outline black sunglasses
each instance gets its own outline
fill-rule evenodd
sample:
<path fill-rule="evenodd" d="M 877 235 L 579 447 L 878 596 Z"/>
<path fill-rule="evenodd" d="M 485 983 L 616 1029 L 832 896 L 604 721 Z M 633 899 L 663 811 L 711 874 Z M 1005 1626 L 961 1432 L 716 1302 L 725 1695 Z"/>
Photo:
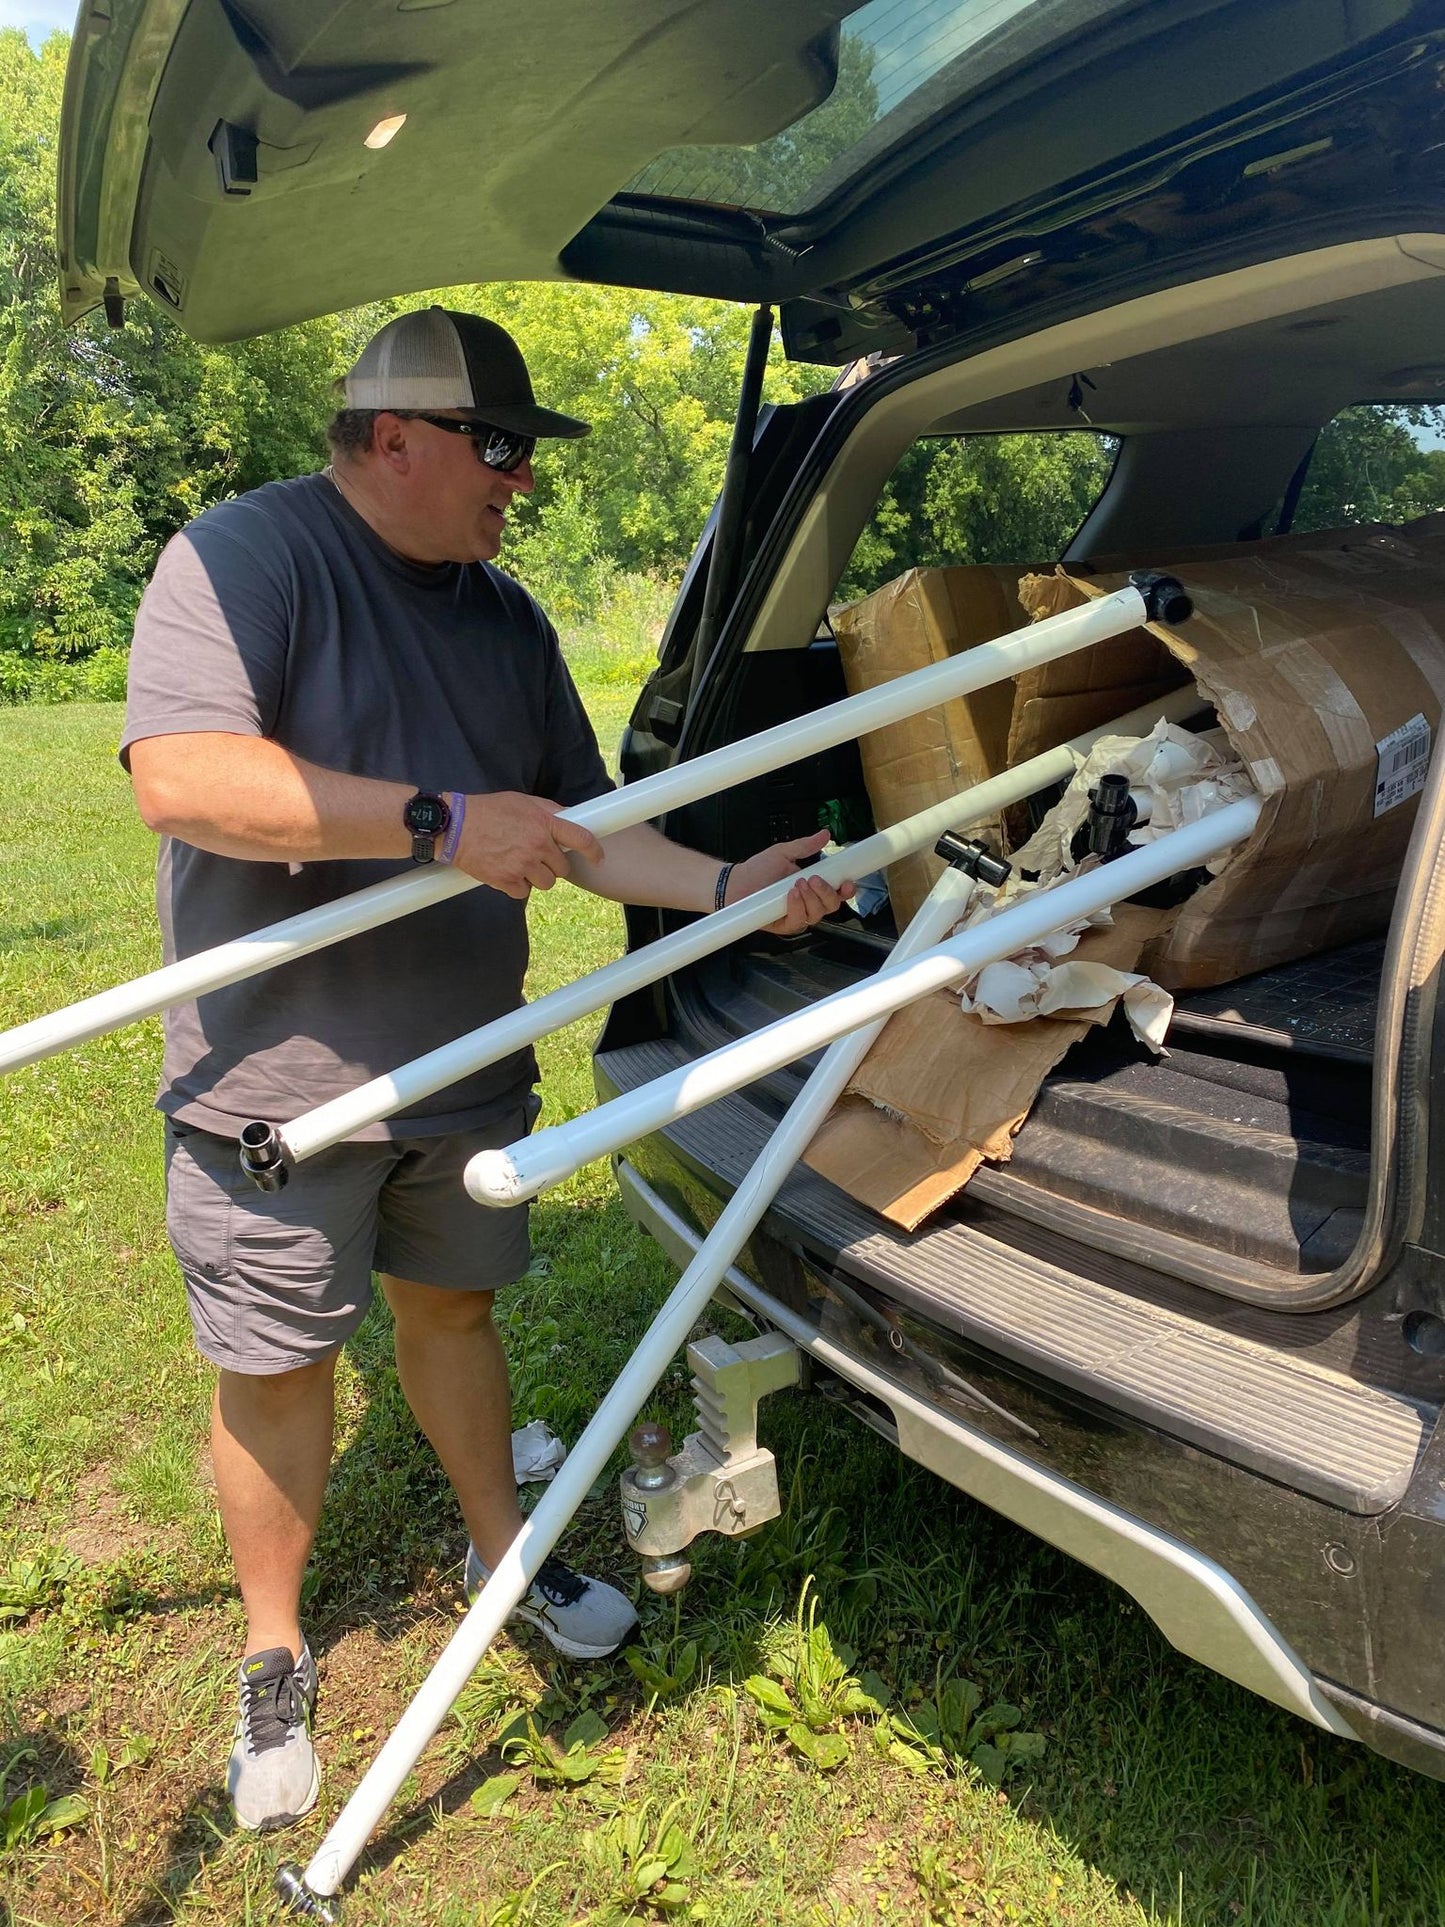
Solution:
<path fill-rule="evenodd" d="M 473 419 L 457 418 L 420 411 L 392 411 L 410 419 L 419 419 L 445 431 L 462 435 L 473 440 L 478 461 L 502 473 L 514 473 L 532 454 L 536 446 L 537 437 L 507 431 Z"/>

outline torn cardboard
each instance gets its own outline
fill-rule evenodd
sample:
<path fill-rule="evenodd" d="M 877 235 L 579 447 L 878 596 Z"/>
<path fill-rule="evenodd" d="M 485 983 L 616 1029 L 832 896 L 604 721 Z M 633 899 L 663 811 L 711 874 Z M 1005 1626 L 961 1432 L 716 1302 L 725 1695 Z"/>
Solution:
<path fill-rule="evenodd" d="M 1167 989 L 1184 990 L 1211 986 L 1375 933 L 1387 924 L 1445 694 L 1445 572 L 1422 545 L 1393 538 L 1343 549 L 1281 551 L 1192 564 L 1179 572 L 1195 602 L 1195 615 L 1177 631 L 1151 624 L 1209 701 L 1264 801 L 1259 827 L 1225 872 L 1191 897 L 1143 955 L 1139 967 Z M 1124 576 L 1096 576 L 1085 582 L 1061 572 L 1025 579 L 1019 594 L 1037 620 L 1123 586 Z"/>
<path fill-rule="evenodd" d="M 1024 759 L 1116 717 L 1187 680 L 1162 640 L 1137 630 L 897 723 L 858 739 L 865 781 L 877 827 L 885 828 Z M 871 595 L 831 613 L 848 692 L 870 688 L 1026 626 L 1031 616 L 1019 600 L 1019 580 L 1031 576 L 1027 565 L 912 569 Z M 909 920 L 941 872 L 942 860 L 922 851 L 889 867 L 888 887 L 899 928 Z M 999 812 L 959 826 L 999 847 L 1028 835 L 1027 811 L 1004 818 Z"/>
<path fill-rule="evenodd" d="M 912 569 L 864 599 L 833 612 L 832 621 L 849 694 L 873 687 L 1025 626 L 1029 619 L 1017 596 L 1021 568 L 980 566 L 949 569 Z M 1014 696 L 1012 680 L 1006 680 L 859 738 L 865 781 L 877 826 L 884 829 L 925 807 L 980 782 L 1005 767 Z M 943 868 L 941 860 L 921 851 L 889 867 L 887 884 L 900 928 L 920 904 Z M 997 845 L 1001 838 L 1001 821 L 996 813 L 968 827 Z"/>
<path fill-rule="evenodd" d="M 965 1185 L 982 1160 L 1005 1161 L 1046 1075 L 1093 1025 L 1109 1020 L 1113 1005 L 1080 1015 L 1063 1013 L 1015 1025 L 993 1025 L 962 1011 L 956 992 L 940 990 L 893 1015 L 804 1155 L 806 1164 L 905 1230 L 914 1229 Z M 1116 907 L 1114 925 L 1085 931 L 1073 956 L 1128 972 L 1169 914 L 1126 904 Z"/>
<path fill-rule="evenodd" d="M 1177 632 L 1159 625 L 1106 646 L 1150 687 L 1174 686 L 1149 643 L 1160 643 L 1215 709 L 1226 739 L 1264 800 L 1259 826 L 1220 874 L 1172 913 L 1117 905 L 1115 930 L 1088 932 L 1078 955 L 1141 971 L 1168 989 L 1201 989 L 1372 934 L 1386 927 L 1445 700 L 1445 516 L 1403 530 L 1371 529 L 1278 542 L 1183 560 L 1149 558 L 1181 575 L 1197 611 Z M 983 1159 L 1005 1160 L 1043 1080 L 1090 1025 L 1080 1018 L 988 1027 L 945 992 L 893 1017 L 806 1156 L 812 1167 L 904 1228 L 913 1229 L 964 1185 Z M 1144 701 L 1140 689 L 1095 668 L 1079 683 L 1020 682 L 1008 739 L 1014 752 L 1033 753 Z M 1038 620 L 1125 585 L 1127 570 L 1080 577 L 1061 570 L 1020 583 L 1021 604 Z M 891 658 L 882 630 L 873 638 L 874 680 L 917 664 Z M 918 786 L 889 821 L 949 793 L 943 781 Z"/>

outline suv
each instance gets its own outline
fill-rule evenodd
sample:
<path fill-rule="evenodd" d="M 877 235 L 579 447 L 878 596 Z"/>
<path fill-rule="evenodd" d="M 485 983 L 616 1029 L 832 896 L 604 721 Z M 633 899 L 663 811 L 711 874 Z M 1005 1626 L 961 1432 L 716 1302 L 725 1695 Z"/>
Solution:
<path fill-rule="evenodd" d="M 275 0 L 89 0 L 76 35 L 61 149 L 61 288 L 70 316 L 146 293 L 201 339 L 233 337 L 401 291 L 479 279 L 562 276 L 778 305 L 787 353 L 848 370 L 830 393 L 761 413 L 744 401 L 724 496 L 692 562 L 622 749 L 632 779 L 836 699 L 845 691 L 828 605 L 866 576 L 869 525 L 895 471 L 974 437 L 1089 432 L 1097 488 L 1061 555 L 1166 559 L 1289 532 L 1321 429 L 1352 403 L 1425 404 L 1445 394 L 1445 10 L 1434 0 L 798 0 L 652 0 L 601 11 L 570 0 L 488 21 L 435 1 L 347 0 L 318 11 Z M 1119 1582 L 1182 1650 L 1321 1726 L 1445 1778 L 1445 1651 L 1435 1634 L 1445 1579 L 1445 1223 L 1433 1086 L 1445 783 L 1438 766 L 1423 792 L 1387 931 L 1180 1001 L 1165 1062 L 1099 1033 L 1050 1076 L 1005 1168 L 985 1168 L 926 1227 L 906 1235 L 800 1166 L 728 1283 L 734 1301 L 809 1349 L 844 1403 L 916 1460 Z M 879 967 L 891 943 L 886 907 L 786 942 L 755 936 L 614 1008 L 596 1055 L 598 1090 L 619 1093 Z M 616 1167 L 632 1215 L 679 1257 L 690 1255 L 799 1085 L 801 1070 L 775 1075 L 631 1148 Z M 726 858 L 835 816 L 866 826 L 870 799 L 852 745 L 678 812 L 670 833 Z M 666 913 L 629 911 L 633 946 L 669 927 Z M 367 148 L 367 129 L 405 112 L 407 139 Z M 476 155 L 484 191 L 436 193 Z M 1364 476 L 1338 514 L 1378 517 Z"/>

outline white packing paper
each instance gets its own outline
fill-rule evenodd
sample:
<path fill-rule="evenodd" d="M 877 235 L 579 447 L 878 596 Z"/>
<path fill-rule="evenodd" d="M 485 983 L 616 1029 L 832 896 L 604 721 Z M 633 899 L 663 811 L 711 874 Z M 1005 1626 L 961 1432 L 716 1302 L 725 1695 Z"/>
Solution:
<path fill-rule="evenodd" d="M 1069 849 L 1075 832 L 1089 816 L 1091 790 L 1106 773 L 1126 776 L 1135 795 L 1148 801 L 1149 820 L 1130 833 L 1129 844 L 1138 846 L 1257 792 L 1253 783 L 1219 728 L 1194 734 L 1161 720 L 1146 738 L 1110 737 L 1100 739 L 1082 760 L 1063 797 L 1013 860 L 1018 869 L 1036 872 L 1044 883 L 1076 871 Z M 1208 868 L 1217 875 L 1234 852 L 1229 851 L 1210 861 Z"/>
<path fill-rule="evenodd" d="M 1254 793 L 1254 786 L 1219 729 L 1193 734 L 1161 720 L 1147 738 L 1103 737 L 1082 760 L 1063 797 L 1013 859 L 1013 875 L 991 899 L 977 892 L 959 928 L 969 928 L 1026 897 L 1094 866 L 1097 858 L 1074 862 L 1071 842 L 1090 811 L 1090 792 L 1105 774 L 1124 775 L 1148 819 L 1129 834 L 1130 845 L 1141 845 Z M 1161 1053 L 1174 1007 L 1172 997 L 1144 976 L 1077 959 L 1068 962 L 1086 928 L 1108 925 L 1113 920 L 1106 909 L 1090 919 L 1068 925 L 1008 959 L 989 964 L 966 981 L 960 994 L 961 1009 L 988 1024 L 1011 1024 L 1049 1016 L 1073 1016 L 1105 1011 L 1120 999 L 1136 1038 Z M 1227 853 L 1208 866 L 1216 873 L 1228 859 Z"/>
<path fill-rule="evenodd" d="M 551 1481 L 566 1458 L 566 1447 L 541 1418 L 512 1433 L 511 1441 L 514 1475 L 517 1484 Z"/>

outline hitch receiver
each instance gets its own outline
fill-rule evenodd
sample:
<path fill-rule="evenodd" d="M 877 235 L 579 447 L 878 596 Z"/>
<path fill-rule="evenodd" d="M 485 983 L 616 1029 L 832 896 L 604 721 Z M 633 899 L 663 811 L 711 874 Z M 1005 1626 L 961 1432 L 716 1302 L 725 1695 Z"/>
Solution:
<path fill-rule="evenodd" d="M 701 1531 L 715 1531 L 734 1538 L 748 1535 L 781 1511 L 774 1455 L 757 1443 L 757 1407 L 763 1395 L 799 1383 L 802 1356 L 793 1342 L 780 1333 L 769 1333 L 733 1346 L 715 1334 L 687 1346 L 699 1427 L 674 1454 L 666 1426 L 643 1423 L 630 1436 L 634 1464 L 622 1474 L 620 1494 L 625 1535 L 631 1548 L 642 1556 L 644 1580 L 652 1590 L 665 1594 L 679 1591 L 693 1571 L 682 1552 Z"/>

